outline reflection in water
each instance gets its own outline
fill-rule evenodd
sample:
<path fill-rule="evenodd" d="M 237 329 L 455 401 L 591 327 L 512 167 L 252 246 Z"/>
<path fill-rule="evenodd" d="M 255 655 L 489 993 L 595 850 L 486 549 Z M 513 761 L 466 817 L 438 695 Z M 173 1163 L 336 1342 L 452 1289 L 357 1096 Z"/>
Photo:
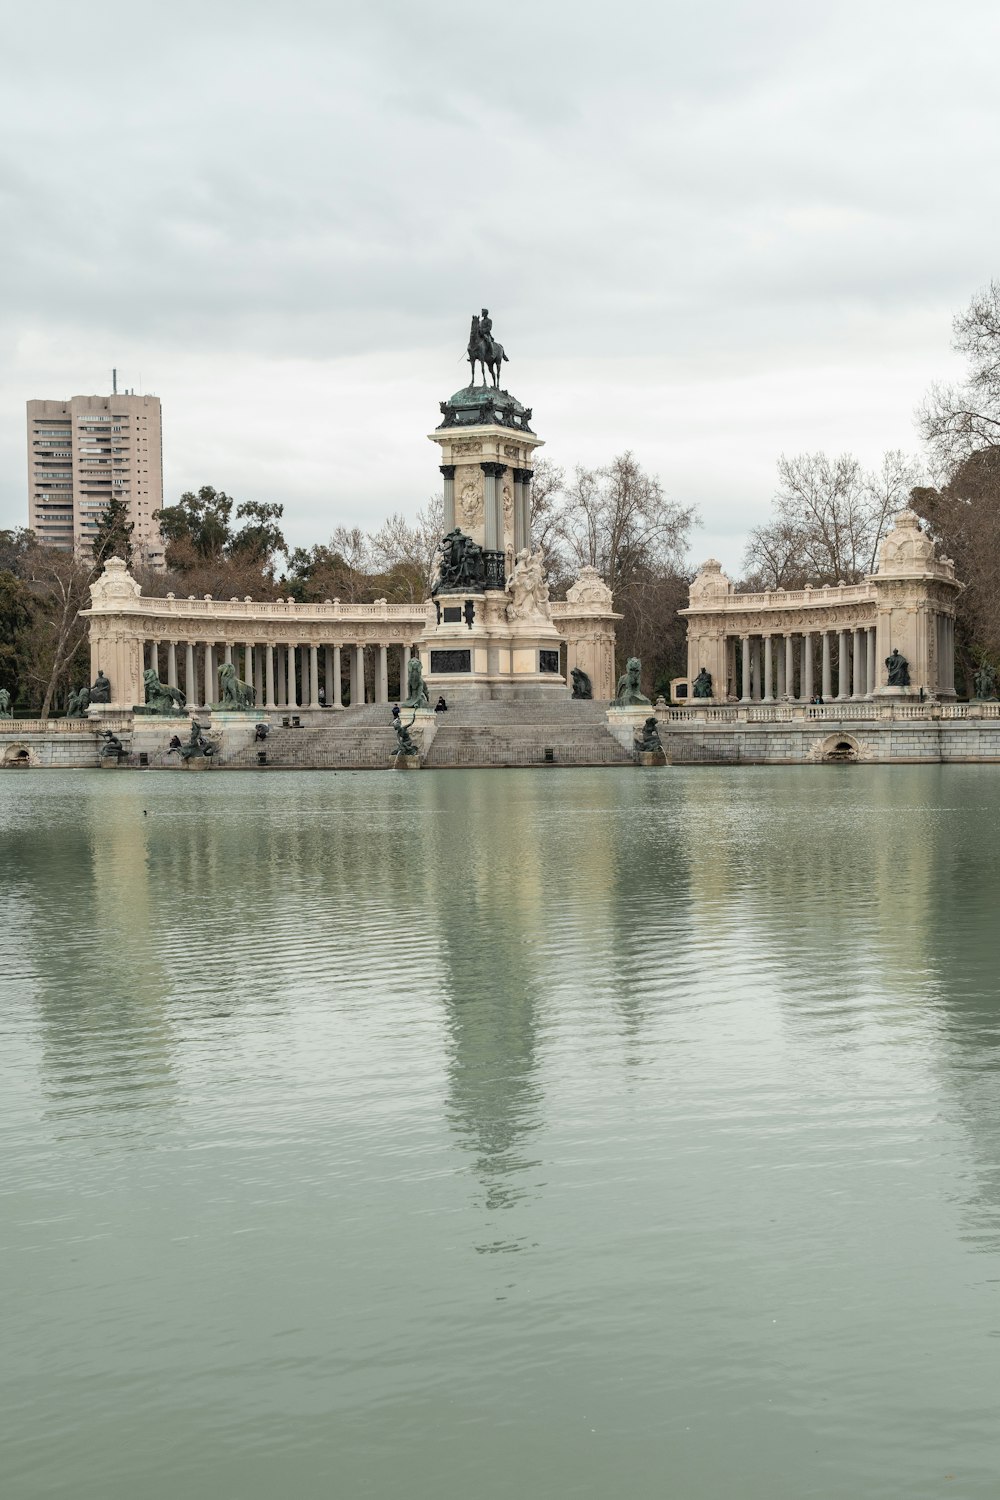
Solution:
<path fill-rule="evenodd" d="M 12 956 L 1 978 L 0 1088 L 6 1128 L 0 1317 L 6 1335 L 0 1397 L 16 1416 L 4 1473 L 13 1494 L 71 1493 L 79 1500 L 323 1492 L 334 1473 L 345 1493 L 434 1497 L 609 1493 L 703 1495 L 931 1500 L 952 1472 L 966 1500 L 995 1495 L 996 1282 L 1000 1279 L 1000 1044 L 994 935 L 1000 832 L 995 768 L 855 768 L 228 776 L 47 774 L 0 781 L 0 899 Z"/>
<path fill-rule="evenodd" d="M 449 1061 L 449 1115 L 462 1142 L 473 1150 L 488 1215 L 512 1206 L 527 1193 L 523 1175 L 537 1164 L 526 1155 L 526 1140 L 538 1126 L 538 1090 L 534 1075 L 537 1058 L 537 1012 L 544 983 L 546 896 L 539 843 L 535 836 L 538 814 L 537 783 L 526 783 L 512 791 L 495 778 L 486 784 L 461 774 L 436 778 L 430 787 L 437 801 L 432 834 L 436 844 L 427 863 L 429 900 L 433 905 L 441 950 L 444 999 L 451 1042 Z M 480 1250 L 520 1248 L 501 1236 Z"/>

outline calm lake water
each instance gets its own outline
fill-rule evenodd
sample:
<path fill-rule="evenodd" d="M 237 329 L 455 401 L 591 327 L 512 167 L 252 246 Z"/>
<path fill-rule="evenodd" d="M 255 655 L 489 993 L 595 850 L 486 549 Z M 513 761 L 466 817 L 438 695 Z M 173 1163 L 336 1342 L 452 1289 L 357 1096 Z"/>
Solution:
<path fill-rule="evenodd" d="M 938 766 L 381 774 L 8 773 L 0 778 L 0 1124 L 0 1466 L 4 1499 L 137 1500 L 329 1496 L 451 1500 L 582 1496 L 722 1500 L 996 1497 L 1000 1483 L 1000 768 Z"/>

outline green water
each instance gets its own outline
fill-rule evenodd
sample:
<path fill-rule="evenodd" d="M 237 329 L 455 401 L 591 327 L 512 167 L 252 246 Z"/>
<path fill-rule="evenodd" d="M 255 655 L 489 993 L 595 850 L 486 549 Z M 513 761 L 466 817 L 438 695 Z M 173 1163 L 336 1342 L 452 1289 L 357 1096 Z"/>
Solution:
<path fill-rule="evenodd" d="M 1000 922 L 1000 772 L 974 767 L 235 775 L 8 773 L 0 777 L 0 1125 L 0 1494 L 94 1500 L 343 1496 L 451 1500 L 581 1496 L 724 1500 L 995 1497 L 1000 1486 L 1000 1046 L 996 973 Z"/>

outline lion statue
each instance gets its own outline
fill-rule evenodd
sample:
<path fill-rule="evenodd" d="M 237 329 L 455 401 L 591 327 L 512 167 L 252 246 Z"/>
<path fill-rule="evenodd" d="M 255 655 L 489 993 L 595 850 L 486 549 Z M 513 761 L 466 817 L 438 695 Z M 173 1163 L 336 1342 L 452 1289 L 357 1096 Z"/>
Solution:
<path fill-rule="evenodd" d="M 614 706 L 618 707 L 651 706 L 650 700 L 640 692 L 641 663 L 639 658 L 632 657 L 627 660 L 625 673 L 619 678 Z"/>
<path fill-rule="evenodd" d="M 416 709 L 422 709 L 429 707 L 429 698 L 423 678 L 422 665 L 419 657 L 411 657 L 407 665 L 407 697 L 401 706 Z"/>
<path fill-rule="evenodd" d="M 231 663 L 224 663 L 219 667 L 218 674 L 221 696 L 221 708 L 233 711 L 247 711 L 254 706 L 255 691 L 252 686 L 238 678 L 235 666 Z"/>
<path fill-rule="evenodd" d="M 143 676 L 145 687 L 145 702 L 147 710 L 152 714 L 167 715 L 173 714 L 175 707 L 184 709 L 187 699 L 181 690 L 161 683 L 154 668 L 145 669 Z"/>
<path fill-rule="evenodd" d="M 67 699 L 66 710 L 66 718 L 85 717 L 91 698 L 90 688 L 85 686 L 71 693 Z"/>
<path fill-rule="evenodd" d="M 588 700 L 593 698 L 593 686 L 590 676 L 582 668 L 574 667 L 571 672 L 572 680 L 572 698 L 580 700 Z"/>
<path fill-rule="evenodd" d="M 12 718 L 11 705 L 11 693 L 6 689 L 0 689 L 0 718 Z"/>

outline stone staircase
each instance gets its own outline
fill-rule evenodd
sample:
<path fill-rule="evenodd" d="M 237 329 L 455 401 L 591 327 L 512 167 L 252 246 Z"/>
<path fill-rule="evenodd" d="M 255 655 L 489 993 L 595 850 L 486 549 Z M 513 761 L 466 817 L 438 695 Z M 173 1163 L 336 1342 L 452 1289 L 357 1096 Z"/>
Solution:
<path fill-rule="evenodd" d="M 423 763 L 429 768 L 489 766 L 526 766 L 550 764 L 567 766 L 632 765 L 633 754 L 618 743 L 607 728 L 604 703 L 563 699 L 547 703 L 511 703 L 496 701 L 457 705 L 438 717 L 438 729 Z"/>
<path fill-rule="evenodd" d="M 607 728 L 604 703 L 564 700 L 549 703 L 483 702 L 454 707 L 435 719 L 436 732 L 423 763 L 428 768 L 528 766 L 551 764 L 567 766 L 632 765 L 633 755 L 616 741 Z M 266 742 L 237 751 L 223 763 L 233 767 L 258 765 L 258 750 L 266 750 L 268 768 L 388 769 L 393 763 L 397 741 L 391 722 L 391 705 L 363 705 L 331 716 L 327 722 L 295 728 L 272 725 Z"/>

